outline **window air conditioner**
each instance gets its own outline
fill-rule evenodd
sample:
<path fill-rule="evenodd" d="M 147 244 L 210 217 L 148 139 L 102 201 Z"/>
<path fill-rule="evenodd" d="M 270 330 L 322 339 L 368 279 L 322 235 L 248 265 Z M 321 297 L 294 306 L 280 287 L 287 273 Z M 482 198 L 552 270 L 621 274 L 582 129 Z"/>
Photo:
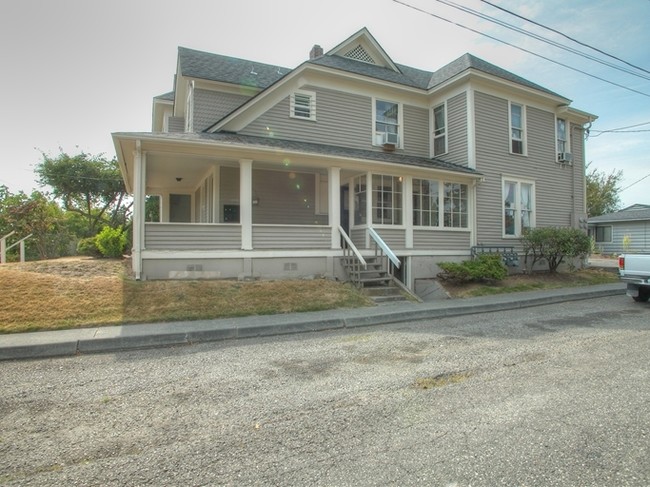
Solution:
<path fill-rule="evenodd" d="M 385 145 L 395 145 L 395 146 L 399 145 L 399 138 L 398 134 L 394 133 L 390 133 L 386 132 L 387 133 L 383 133 L 382 139 L 382 143 Z"/>
<path fill-rule="evenodd" d="M 563 152 L 559 153 L 558 154 L 558 162 L 572 164 L 573 160 L 573 157 L 571 153 Z"/>

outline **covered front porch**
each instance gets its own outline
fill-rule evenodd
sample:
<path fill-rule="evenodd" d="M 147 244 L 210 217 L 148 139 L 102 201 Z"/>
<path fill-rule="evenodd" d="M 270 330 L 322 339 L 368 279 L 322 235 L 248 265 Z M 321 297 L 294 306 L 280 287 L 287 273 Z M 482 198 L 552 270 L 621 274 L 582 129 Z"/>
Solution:
<path fill-rule="evenodd" d="M 469 255 L 473 232 L 472 214 L 475 177 L 419 167 L 382 163 L 378 161 L 347 160 L 310 153 L 300 153 L 245 147 L 228 147 L 205 144 L 184 144 L 142 137 L 125 139 L 118 147 L 132 149 L 123 169 L 134 197 L 133 270 L 138 279 L 201 278 L 264 278 L 329 277 L 347 279 L 341 263 L 343 235 L 348 235 L 362 256 L 374 252 L 369 229 L 374 229 L 397 256 L 408 263 L 401 277 L 411 281 L 415 275 L 411 270 L 427 259 L 452 255 Z"/>

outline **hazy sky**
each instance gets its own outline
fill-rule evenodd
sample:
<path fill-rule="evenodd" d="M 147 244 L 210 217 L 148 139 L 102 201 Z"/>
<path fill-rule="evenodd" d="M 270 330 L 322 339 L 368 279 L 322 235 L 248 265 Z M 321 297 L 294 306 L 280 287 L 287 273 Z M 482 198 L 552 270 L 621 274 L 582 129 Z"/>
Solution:
<path fill-rule="evenodd" d="M 623 207 L 636 203 L 650 204 L 650 176 L 650 154 L 650 125 L 650 81 L 568 53 L 450 7 L 437 0 L 402 0 L 426 11 L 489 34 L 581 70 L 643 93 L 634 93 L 523 52 L 391 0 L 225 0 L 171 2 L 164 0 L 0 0 L 0 91 L 3 95 L 0 123 L 0 182 L 13 192 L 37 190 L 33 166 L 41 160 L 40 150 L 56 156 L 61 148 L 70 153 L 82 151 L 114 157 L 111 132 L 151 131 L 151 98 L 172 90 L 178 46 L 182 46 L 292 68 L 304 61 L 314 43 L 328 50 L 366 26 L 395 62 L 434 71 L 468 51 L 573 100 L 572 106 L 599 116 L 587 144 L 587 161 L 602 171 L 623 170 L 624 177 L 621 196 Z M 489 0 L 495 4 L 553 28 L 650 71 L 650 0 Z M 479 0 L 452 0 L 457 3 L 579 49 L 650 78 L 649 74 L 598 54 L 498 10 Z M 643 123 L 627 133 L 597 133 Z"/>

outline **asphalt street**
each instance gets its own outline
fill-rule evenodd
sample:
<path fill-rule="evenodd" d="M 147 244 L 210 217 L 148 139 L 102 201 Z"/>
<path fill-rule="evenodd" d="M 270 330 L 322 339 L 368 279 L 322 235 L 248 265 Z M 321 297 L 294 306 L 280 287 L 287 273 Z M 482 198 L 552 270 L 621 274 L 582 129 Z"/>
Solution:
<path fill-rule="evenodd" d="M 650 486 L 650 306 L 620 295 L 513 310 L 340 330 L 152 349 L 0 363 L 0 485 L 69 486 L 108 486 L 291 485 L 358 486 L 374 485 L 513 486 Z"/>

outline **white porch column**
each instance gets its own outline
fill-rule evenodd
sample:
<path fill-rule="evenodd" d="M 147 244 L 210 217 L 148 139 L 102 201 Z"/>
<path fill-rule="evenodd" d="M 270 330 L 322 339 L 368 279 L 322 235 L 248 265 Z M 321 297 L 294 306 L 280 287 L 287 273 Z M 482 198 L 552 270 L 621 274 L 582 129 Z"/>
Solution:
<path fill-rule="evenodd" d="M 243 159 L 239 161 L 240 169 L 240 217 L 242 246 L 242 250 L 253 250 L 252 233 L 252 160 Z"/>
<path fill-rule="evenodd" d="M 331 249 L 341 249 L 341 238 L 339 233 L 341 209 L 340 206 L 340 168 L 336 167 L 330 167 L 328 170 L 328 206 L 329 222 L 331 226 Z"/>
<path fill-rule="evenodd" d="M 404 210 L 403 221 L 406 227 L 405 240 L 405 248 L 413 248 L 414 243 L 413 238 L 414 233 L 413 218 L 413 179 L 410 175 L 403 178 L 403 193 L 404 199 L 403 212 Z"/>
<path fill-rule="evenodd" d="M 141 253 L 144 247 L 145 240 L 144 235 L 146 179 L 146 155 L 142 153 L 140 141 L 136 141 L 136 149 L 133 153 L 134 168 L 133 191 L 134 195 L 133 228 L 132 268 L 137 281 L 141 278 L 142 266 L 142 260 Z"/>
<path fill-rule="evenodd" d="M 366 224 L 367 228 L 373 228 L 373 223 L 372 200 L 373 196 L 372 177 L 372 173 L 368 172 L 366 175 L 366 206 L 365 210 L 366 214 Z M 365 233 L 365 247 L 370 249 L 370 235 L 367 230 Z"/>

